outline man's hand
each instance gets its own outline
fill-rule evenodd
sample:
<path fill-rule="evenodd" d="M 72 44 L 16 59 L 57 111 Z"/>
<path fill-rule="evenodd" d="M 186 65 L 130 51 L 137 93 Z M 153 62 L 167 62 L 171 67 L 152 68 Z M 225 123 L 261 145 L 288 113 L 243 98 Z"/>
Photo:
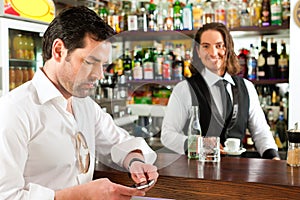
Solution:
<path fill-rule="evenodd" d="M 146 164 L 142 162 L 136 161 L 134 161 L 129 168 L 129 172 L 131 173 L 131 177 L 135 183 L 145 183 L 150 180 L 154 180 L 156 184 L 156 182 L 157 180 L 159 175 L 157 171 L 157 167 L 153 165 L 149 164 Z M 143 190 L 146 191 L 147 191 L 151 189 L 154 185 L 154 184 L 150 187 Z"/>
<path fill-rule="evenodd" d="M 135 188 L 125 186 L 117 184 L 112 182 L 106 178 L 102 178 L 82 185 L 76 186 L 62 190 L 58 191 L 56 191 L 55 196 L 55 200 L 69 200 L 67 199 L 78 200 L 88 199 L 91 200 L 130 200 L 132 196 L 142 196 L 146 195 L 144 190 L 139 190 Z"/>

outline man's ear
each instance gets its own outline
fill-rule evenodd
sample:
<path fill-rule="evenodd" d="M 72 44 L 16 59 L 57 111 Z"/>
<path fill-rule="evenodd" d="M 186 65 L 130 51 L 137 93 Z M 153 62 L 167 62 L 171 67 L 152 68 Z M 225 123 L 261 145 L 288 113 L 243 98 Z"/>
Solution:
<path fill-rule="evenodd" d="M 64 42 L 60 39 L 55 39 L 52 46 L 52 56 L 56 61 L 60 62 L 63 56 L 64 52 L 66 52 L 66 47 L 65 49 Z"/>

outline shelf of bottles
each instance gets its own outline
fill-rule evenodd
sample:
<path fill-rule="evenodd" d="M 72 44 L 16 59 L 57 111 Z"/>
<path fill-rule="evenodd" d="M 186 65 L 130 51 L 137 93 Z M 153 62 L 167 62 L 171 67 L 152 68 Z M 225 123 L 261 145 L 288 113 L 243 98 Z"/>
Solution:
<path fill-rule="evenodd" d="M 41 45 L 40 43 L 41 39 L 38 33 L 10 29 L 9 32 L 9 91 L 30 80 L 31 80 L 35 72 L 37 65 L 37 51 L 41 52 L 40 51 Z"/>

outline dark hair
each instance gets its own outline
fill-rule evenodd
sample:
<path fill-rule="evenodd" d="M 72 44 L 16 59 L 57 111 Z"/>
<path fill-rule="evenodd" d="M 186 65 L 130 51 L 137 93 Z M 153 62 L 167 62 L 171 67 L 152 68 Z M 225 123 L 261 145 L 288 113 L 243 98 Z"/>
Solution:
<path fill-rule="evenodd" d="M 77 48 L 83 48 L 85 44 L 84 43 L 84 38 L 88 33 L 95 41 L 103 41 L 108 39 L 114 35 L 115 33 L 113 29 L 98 16 L 95 12 L 88 8 L 83 6 L 77 7 L 71 7 L 64 10 L 60 12 L 50 24 L 43 36 L 43 60 L 44 62 L 48 60 L 52 57 L 52 45 L 54 40 L 58 38 L 62 40 L 68 51 L 69 54 Z"/>
<path fill-rule="evenodd" d="M 202 62 L 197 53 L 197 48 L 199 48 L 199 44 L 201 44 L 201 37 L 204 31 L 213 30 L 220 32 L 223 38 L 225 45 L 226 50 L 225 53 L 225 59 L 224 64 L 226 68 L 226 71 L 231 75 L 237 75 L 240 71 L 241 69 L 237 56 L 234 51 L 234 45 L 232 37 L 229 31 L 224 24 L 220 23 L 207 23 L 200 28 L 195 35 L 194 40 L 193 48 L 192 65 L 192 72 L 196 73 L 196 69 L 200 70 L 204 67 Z"/>

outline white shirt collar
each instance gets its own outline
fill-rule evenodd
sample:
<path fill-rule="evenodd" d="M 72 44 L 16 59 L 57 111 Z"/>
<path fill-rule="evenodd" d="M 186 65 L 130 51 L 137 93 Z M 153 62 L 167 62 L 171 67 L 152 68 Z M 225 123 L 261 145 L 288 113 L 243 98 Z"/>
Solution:
<path fill-rule="evenodd" d="M 62 102 L 60 103 L 66 104 L 63 106 L 67 106 L 67 101 L 60 92 L 48 78 L 43 72 L 41 69 L 37 69 L 37 70 L 32 80 L 32 83 L 33 85 L 36 89 L 38 98 L 40 103 L 43 104 L 53 99 L 57 99 L 58 100 Z"/>
<path fill-rule="evenodd" d="M 235 84 L 231 76 L 231 75 L 226 72 L 224 76 L 225 77 L 220 77 L 220 76 L 212 72 L 206 68 L 203 70 L 202 70 L 201 74 L 207 83 L 209 87 L 213 86 L 218 81 L 222 79 L 223 79 L 229 82 L 230 84 L 235 85 Z"/>

